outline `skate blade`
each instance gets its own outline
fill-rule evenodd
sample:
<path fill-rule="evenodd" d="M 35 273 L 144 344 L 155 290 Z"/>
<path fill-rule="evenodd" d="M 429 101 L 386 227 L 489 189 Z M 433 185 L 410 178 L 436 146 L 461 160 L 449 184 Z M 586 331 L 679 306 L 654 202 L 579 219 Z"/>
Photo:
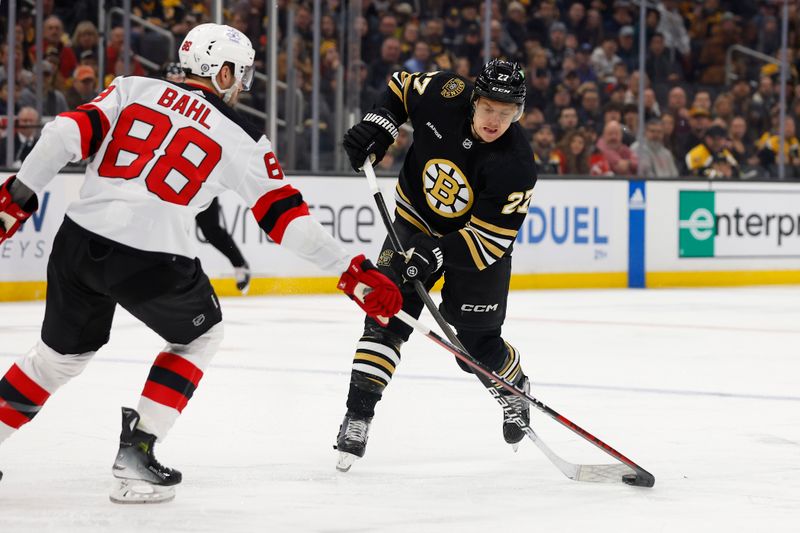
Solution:
<path fill-rule="evenodd" d="M 346 472 L 351 468 L 358 456 L 345 452 L 339 452 L 339 456 L 336 467 L 337 471 Z"/>
<path fill-rule="evenodd" d="M 511 445 L 513 452 L 516 453 L 518 452 L 520 446 L 520 442 L 518 442 L 511 444 Z"/>
<path fill-rule="evenodd" d="M 154 485 L 142 480 L 119 479 L 115 479 L 113 483 L 109 498 L 111 502 L 119 504 L 141 504 L 164 503 L 173 500 L 175 496 L 175 486 L 168 486 Z"/>

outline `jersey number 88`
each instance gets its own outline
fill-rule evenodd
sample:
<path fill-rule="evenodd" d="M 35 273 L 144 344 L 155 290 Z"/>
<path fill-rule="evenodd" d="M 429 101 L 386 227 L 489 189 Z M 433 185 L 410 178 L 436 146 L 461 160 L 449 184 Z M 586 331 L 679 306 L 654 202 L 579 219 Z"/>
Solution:
<path fill-rule="evenodd" d="M 181 205 L 188 205 L 220 160 L 222 152 L 222 147 L 206 135 L 193 127 L 187 126 L 177 130 L 145 178 L 147 189 L 165 201 Z M 170 117 L 140 104 L 132 104 L 121 112 L 98 170 L 98 175 L 109 178 L 134 179 L 140 177 L 143 170 L 153 158 L 173 127 Z M 172 174 L 171 182 L 181 181 L 175 173 L 179 174 L 185 181 L 178 191 L 166 179 Z M 124 151 L 127 158 L 134 157 L 128 164 L 120 164 L 120 156 Z M 186 155 L 195 155 L 190 160 Z M 143 132 L 149 126 L 149 131 Z"/>

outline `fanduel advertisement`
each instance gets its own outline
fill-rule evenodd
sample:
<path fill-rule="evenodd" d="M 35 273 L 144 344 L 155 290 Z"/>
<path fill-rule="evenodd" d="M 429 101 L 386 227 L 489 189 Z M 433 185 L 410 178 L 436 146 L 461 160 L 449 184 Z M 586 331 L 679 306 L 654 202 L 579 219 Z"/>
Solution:
<path fill-rule="evenodd" d="M 518 233 L 513 252 L 515 273 L 559 272 L 621 272 L 627 269 L 627 241 L 628 237 L 627 218 L 627 182 L 617 182 L 582 180 L 559 181 L 543 180 L 537 183 L 527 217 Z"/>
<path fill-rule="evenodd" d="M 741 190 L 693 191 L 681 190 L 679 194 L 679 248 L 678 253 L 680 258 L 737 258 L 800 257 L 800 191 Z"/>

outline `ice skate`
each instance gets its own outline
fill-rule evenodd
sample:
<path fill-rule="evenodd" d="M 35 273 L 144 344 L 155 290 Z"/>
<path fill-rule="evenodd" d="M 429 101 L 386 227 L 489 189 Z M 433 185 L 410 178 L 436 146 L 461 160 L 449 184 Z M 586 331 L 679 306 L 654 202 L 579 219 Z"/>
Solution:
<path fill-rule="evenodd" d="M 110 500 L 115 503 L 127 504 L 148 503 L 160 503 L 172 500 L 175 495 L 174 486 L 181 482 L 183 476 L 179 471 L 162 466 L 154 457 L 153 448 L 156 438 L 155 436 L 137 429 L 139 415 L 135 410 L 122 407 L 122 432 L 120 438 L 120 447 L 112 469 L 114 481 L 110 495 Z"/>
<path fill-rule="evenodd" d="M 509 393 L 505 397 L 512 409 L 513 413 L 510 417 L 504 410 L 503 415 L 503 435 L 506 442 L 512 445 L 514 452 L 518 450 L 520 441 L 525 437 L 525 434 L 519 426 L 513 421 L 513 417 L 518 416 L 528 425 L 530 421 L 530 407 L 527 401 L 520 397 Z M 519 381 L 515 385 L 526 393 L 529 393 L 530 389 L 529 379 L 523 373 Z"/>
<path fill-rule="evenodd" d="M 336 468 L 340 471 L 345 472 L 349 471 L 356 459 L 363 457 L 365 451 L 368 438 L 368 433 L 372 418 L 364 418 L 348 411 L 345 416 L 340 428 L 336 444 L 334 448 L 339 451 L 339 455 Z"/>
<path fill-rule="evenodd" d="M 249 265 L 246 261 L 241 267 L 234 267 L 234 275 L 236 282 L 236 287 L 243 295 L 247 293 L 250 287 L 251 273 Z"/>

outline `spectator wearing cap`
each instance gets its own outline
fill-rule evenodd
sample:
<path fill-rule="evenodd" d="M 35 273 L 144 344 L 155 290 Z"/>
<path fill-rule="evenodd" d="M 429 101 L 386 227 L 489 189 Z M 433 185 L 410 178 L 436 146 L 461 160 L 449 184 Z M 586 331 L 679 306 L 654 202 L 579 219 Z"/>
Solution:
<path fill-rule="evenodd" d="M 40 44 L 46 53 L 52 53 L 48 48 L 53 48 L 56 53 L 58 53 L 60 74 L 64 79 L 68 79 L 77 65 L 77 58 L 71 47 L 67 46 L 68 38 L 64 31 L 64 27 L 60 18 L 52 14 L 43 21 L 43 37 Z M 29 51 L 32 58 L 35 58 L 35 47 Z"/>
<path fill-rule="evenodd" d="M 548 55 L 548 67 L 553 75 L 560 70 L 562 62 L 567 55 L 573 53 L 566 47 L 566 36 L 567 38 L 566 26 L 561 21 L 557 21 L 551 24 L 549 31 L 549 45 L 547 49 Z"/>
<path fill-rule="evenodd" d="M 597 147 L 604 156 L 615 175 L 619 175 L 628 176 L 636 174 L 638 161 L 635 153 L 627 146 L 623 142 L 623 133 L 621 124 L 613 120 L 605 124 L 601 138 L 597 142 Z"/>
<path fill-rule="evenodd" d="M 631 149 L 640 156 L 639 160 L 642 176 L 647 177 L 666 178 L 679 176 L 673 155 L 670 151 L 664 144 L 664 130 L 661 118 L 652 118 L 647 121 L 645 131 L 645 135 L 641 150 L 639 150 L 639 145 L 638 141 L 633 143 Z"/>
<path fill-rule="evenodd" d="M 631 72 L 638 68 L 638 49 L 634 40 L 635 31 L 632 25 L 626 25 L 621 28 L 618 37 L 618 47 L 616 53 L 626 65 Z"/>
<path fill-rule="evenodd" d="M 42 61 L 39 68 L 41 69 L 43 86 L 42 97 L 42 114 L 45 116 L 55 116 L 69 110 L 64 93 L 57 89 L 56 90 L 55 81 L 56 68 L 49 61 Z M 20 95 L 20 107 L 31 107 L 36 108 L 37 101 L 35 93 L 29 91 Z M 0 159 L 1 164 L 3 159 Z"/>
<path fill-rule="evenodd" d="M 536 168 L 538 174 L 560 174 L 561 161 L 559 153 L 555 149 L 555 137 L 550 124 L 543 124 L 533 135 L 532 149 L 534 154 L 534 161 Z"/>
<path fill-rule="evenodd" d="M 733 155 L 725 146 L 727 142 L 727 135 L 725 129 L 715 124 L 706 131 L 702 142 L 691 149 L 686 155 L 684 163 L 684 171 L 691 175 L 710 178 L 739 178 L 739 166 Z"/>
<path fill-rule="evenodd" d="M 569 91 L 573 96 L 573 98 L 577 96 L 579 90 L 582 85 L 580 78 L 575 70 L 564 73 L 563 79 L 563 83 Z M 592 83 L 591 81 L 586 83 Z"/>
<path fill-rule="evenodd" d="M 618 64 L 623 62 L 617 54 L 617 43 L 615 38 L 611 36 L 606 36 L 601 43 L 592 53 L 590 57 L 590 63 L 599 80 L 605 83 L 614 83 L 617 81 L 614 75 L 614 67 Z"/>
<path fill-rule="evenodd" d="M 689 112 L 689 132 L 683 137 L 683 141 L 680 146 L 680 153 L 682 160 L 692 148 L 702 143 L 706 132 L 711 126 L 711 116 L 709 111 L 702 107 L 693 107 Z"/>
<path fill-rule="evenodd" d="M 767 175 L 771 177 L 778 177 L 778 155 L 780 152 L 780 138 L 777 131 L 764 133 L 757 143 L 758 153 L 757 151 L 761 166 Z M 800 142 L 796 136 L 796 126 L 794 118 L 787 115 L 784 124 L 785 139 L 784 144 L 784 148 L 786 171 L 785 175 L 788 177 L 800 177 Z"/>
<path fill-rule="evenodd" d="M 20 108 L 15 121 L 15 133 L 13 143 L 13 147 L 12 168 L 19 168 L 24 160 L 31 151 L 38 140 L 40 133 L 40 122 L 38 113 L 34 107 L 25 106 Z M 0 165 L 4 166 L 6 162 L 6 142 L 0 142 Z"/>
<path fill-rule="evenodd" d="M 511 1 L 506 9 L 506 18 L 504 24 L 504 29 L 507 34 L 516 44 L 519 51 L 524 51 L 525 41 L 527 37 L 526 22 L 526 13 L 524 5 L 517 1 Z"/>
<path fill-rule="evenodd" d="M 69 108 L 74 108 L 89 102 L 99 94 L 96 89 L 97 81 L 94 70 L 90 67 L 85 65 L 81 65 L 76 68 L 73 77 L 74 81 L 72 86 L 65 94 Z"/>

